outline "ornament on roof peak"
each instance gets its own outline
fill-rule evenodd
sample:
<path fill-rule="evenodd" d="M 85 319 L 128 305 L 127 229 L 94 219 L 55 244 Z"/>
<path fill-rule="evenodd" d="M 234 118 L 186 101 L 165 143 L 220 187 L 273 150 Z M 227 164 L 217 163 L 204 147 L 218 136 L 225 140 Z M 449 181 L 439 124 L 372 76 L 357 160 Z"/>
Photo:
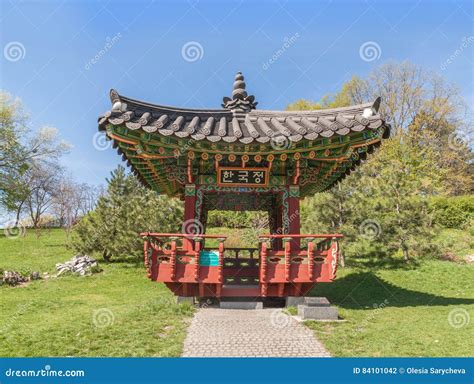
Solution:
<path fill-rule="evenodd" d="M 244 77 L 241 72 L 237 72 L 234 81 L 233 85 L 232 98 L 224 97 L 223 100 L 222 107 L 233 111 L 244 112 L 248 112 L 256 108 L 257 102 L 255 102 L 255 97 L 252 95 L 248 95 L 245 89 L 246 88 L 246 84 L 244 80 Z"/>

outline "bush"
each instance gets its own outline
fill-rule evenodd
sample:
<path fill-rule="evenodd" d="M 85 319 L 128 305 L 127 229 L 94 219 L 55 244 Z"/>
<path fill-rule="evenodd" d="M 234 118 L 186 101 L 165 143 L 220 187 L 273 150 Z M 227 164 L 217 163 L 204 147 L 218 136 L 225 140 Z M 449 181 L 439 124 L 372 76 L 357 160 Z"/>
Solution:
<path fill-rule="evenodd" d="M 143 254 L 143 240 L 139 237 L 139 232 L 181 232 L 183 212 L 183 204 L 179 200 L 163 196 L 159 196 L 154 192 L 143 187 L 133 175 L 126 173 L 122 166 L 113 172 L 108 184 L 107 193 L 99 198 L 96 209 L 85 216 L 74 226 L 71 241 L 73 249 L 80 254 L 100 254 L 107 261 L 114 259 L 125 259 L 129 257 L 141 258 Z"/>
<path fill-rule="evenodd" d="M 447 228 L 455 228 L 459 229 L 467 227 L 472 220 L 474 220 L 474 195 L 464 195 L 466 196 L 444 197 L 437 197 L 432 199 L 430 204 L 434 217 L 434 223 Z"/>

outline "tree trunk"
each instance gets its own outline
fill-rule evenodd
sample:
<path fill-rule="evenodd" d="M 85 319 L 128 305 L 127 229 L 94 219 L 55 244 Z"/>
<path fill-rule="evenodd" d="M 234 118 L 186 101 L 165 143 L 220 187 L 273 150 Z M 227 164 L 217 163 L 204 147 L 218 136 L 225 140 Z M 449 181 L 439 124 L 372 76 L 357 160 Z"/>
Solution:
<path fill-rule="evenodd" d="M 19 224 L 21 212 L 23 205 L 23 203 L 21 203 L 18 207 L 17 211 L 16 212 L 15 227 L 17 228 Z"/>
<path fill-rule="evenodd" d="M 339 263 L 342 268 L 345 268 L 345 257 L 344 253 L 342 249 L 340 249 L 340 254 Z"/>
<path fill-rule="evenodd" d="M 111 258 L 107 251 L 105 249 L 103 252 L 103 258 L 106 262 L 110 262 Z"/>
<path fill-rule="evenodd" d="M 406 245 L 407 244 L 402 244 L 403 257 L 405 262 L 408 262 L 409 261 L 409 257 L 408 248 Z"/>

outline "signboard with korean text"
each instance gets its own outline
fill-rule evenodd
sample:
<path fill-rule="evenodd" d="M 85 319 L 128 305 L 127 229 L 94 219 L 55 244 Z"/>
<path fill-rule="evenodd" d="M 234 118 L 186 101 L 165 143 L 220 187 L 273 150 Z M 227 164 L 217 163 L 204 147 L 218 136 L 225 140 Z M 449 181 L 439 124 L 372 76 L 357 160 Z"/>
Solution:
<path fill-rule="evenodd" d="M 231 167 L 218 167 L 218 186 L 233 186 L 260 187 L 264 187 L 268 185 L 269 173 L 268 168 L 253 168 Z"/>

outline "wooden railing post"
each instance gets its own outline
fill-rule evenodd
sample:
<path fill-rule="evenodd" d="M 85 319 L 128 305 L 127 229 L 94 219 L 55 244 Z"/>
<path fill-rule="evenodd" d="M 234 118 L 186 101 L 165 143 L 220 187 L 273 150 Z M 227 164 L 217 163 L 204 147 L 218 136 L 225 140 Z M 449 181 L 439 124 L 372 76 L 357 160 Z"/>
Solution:
<path fill-rule="evenodd" d="M 290 280 L 291 264 L 291 242 L 292 238 L 290 237 L 284 237 L 283 240 L 285 242 L 284 246 L 285 252 L 285 280 L 288 281 Z"/>
<path fill-rule="evenodd" d="M 224 249 L 224 244 L 225 238 L 219 238 L 219 249 L 218 268 L 218 279 L 219 283 L 222 283 L 223 279 L 222 271 L 223 269 Z"/>
<path fill-rule="evenodd" d="M 200 237 L 195 237 L 193 238 L 194 242 L 194 250 L 195 264 L 194 277 L 197 283 L 199 281 L 200 263 L 200 256 L 201 244 L 202 238 Z"/>
<path fill-rule="evenodd" d="M 331 240 L 331 245 L 330 249 L 332 261 L 331 259 L 331 277 L 333 280 L 336 276 L 337 268 L 338 264 L 339 248 L 338 240 L 336 237 L 332 237 Z"/>
<path fill-rule="evenodd" d="M 308 266 L 308 272 L 309 280 L 313 280 L 314 272 L 314 240 L 313 238 L 309 238 L 307 250 Z"/>
<path fill-rule="evenodd" d="M 150 258 L 148 254 L 149 246 L 148 247 L 149 242 L 148 238 L 145 238 L 144 243 L 144 262 L 146 270 L 147 276 L 149 278 L 151 278 L 151 262 Z"/>
<path fill-rule="evenodd" d="M 171 271 L 170 276 L 171 280 L 174 280 L 175 279 L 176 271 L 176 257 L 177 255 L 176 242 L 178 238 L 176 237 L 172 237 L 170 238 L 171 242 L 171 246 L 170 263 Z"/>
<path fill-rule="evenodd" d="M 266 297 L 267 293 L 267 288 L 268 286 L 266 281 L 267 269 L 267 247 L 266 243 L 264 239 L 259 238 L 260 246 L 260 273 L 259 277 L 261 286 L 261 293 L 262 297 Z"/>

